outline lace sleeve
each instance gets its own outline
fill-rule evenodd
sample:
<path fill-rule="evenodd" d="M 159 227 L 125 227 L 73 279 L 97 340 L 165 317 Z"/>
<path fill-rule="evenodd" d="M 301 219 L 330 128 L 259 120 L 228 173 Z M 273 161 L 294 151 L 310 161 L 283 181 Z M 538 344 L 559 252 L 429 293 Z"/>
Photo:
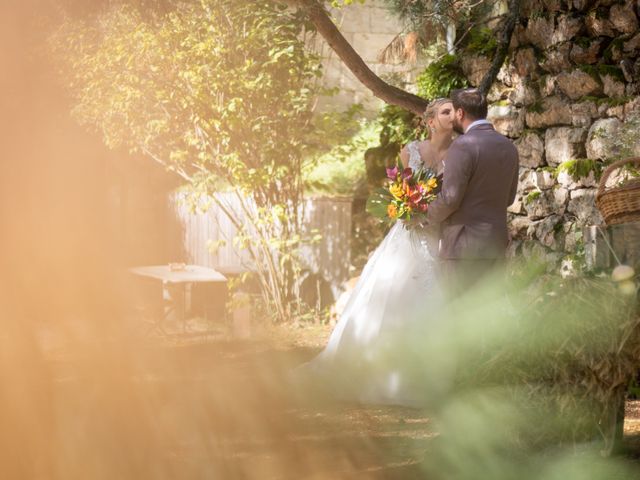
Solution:
<path fill-rule="evenodd" d="M 416 171 L 424 168 L 424 164 L 421 158 L 419 150 L 417 141 L 413 141 L 407 145 L 407 149 L 409 154 L 408 166 L 413 170 Z"/>

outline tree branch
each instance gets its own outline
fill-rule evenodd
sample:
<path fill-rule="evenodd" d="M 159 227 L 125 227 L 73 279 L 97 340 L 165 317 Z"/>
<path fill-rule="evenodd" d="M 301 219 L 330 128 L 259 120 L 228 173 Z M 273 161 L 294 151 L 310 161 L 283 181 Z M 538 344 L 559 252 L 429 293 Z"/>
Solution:
<path fill-rule="evenodd" d="M 520 4 L 520 0 L 509 0 L 509 12 L 506 18 L 498 38 L 498 46 L 490 68 L 483 78 L 478 89 L 486 95 L 494 82 L 506 58 L 511 40 L 512 35 L 519 17 Z"/>
<path fill-rule="evenodd" d="M 418 115 L 422 115 L 428 104 L 427 100 L 391 85 L 385 82 L 372 71 L 344 37 L 330 18 L 324 7 L 316 0 L 281 0 L 285 3 L 299 8 L 305 12 L 320 34 L 343 62 L 361 83 L 365 86 L 378 98 L 389 104 L 397 105 Z"/>

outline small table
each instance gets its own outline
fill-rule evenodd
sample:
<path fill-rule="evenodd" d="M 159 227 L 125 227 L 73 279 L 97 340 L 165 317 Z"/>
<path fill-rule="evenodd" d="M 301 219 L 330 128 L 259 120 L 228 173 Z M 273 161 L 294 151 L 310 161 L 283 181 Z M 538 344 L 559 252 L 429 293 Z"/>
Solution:
<path fill-rule="evenodd" d="M 138 276 L 145 277 L 161 281 L 163 289 L 163 298 L 170 298 L 169 289 L 173 285 L 182 286 L 182 295 L 178 296 L 177 302 L 180 308 L 173 308 L 177 311 L 183 326 L 183 333 L 186 329 L 186 297 L 191 294 L 191 286 L 195 283 L 218 283 L 227 282 L 227 278 L 223 275 L 214 269 L 196 265 L 171 264 L 167 265 L 133 267 L 129 271 Z M 165 310 L 163 321 L 171 310 Z"/>

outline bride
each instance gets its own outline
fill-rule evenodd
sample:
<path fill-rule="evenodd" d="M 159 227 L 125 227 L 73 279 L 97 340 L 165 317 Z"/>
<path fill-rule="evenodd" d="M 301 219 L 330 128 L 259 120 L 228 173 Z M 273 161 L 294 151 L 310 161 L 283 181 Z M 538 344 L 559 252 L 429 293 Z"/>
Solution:
<path fill-rule="evenodd" d="M 437 386 L 420 360 L 412 355 L 412 346 L 420 350 L 429 343 L 429 330 L 436 320 L 435 316 L 425 319 L 425 314 L 434 313 L 441 296 L 436 274 L 439 232 L 437 226 L 411 227 L 398 220 L 369 259 L 324 350 L 315 358 L 298 369 L 296 374 L 332 390 L 331 394 L 339 398 L 370 404 L 389 404 L 409 406 L 422 406 L 426 402 L 423 396 L 427 389 L 431 395 Z M 429 168 L 435 171 L 442 180 L 443 159 L 452 140 L 453 105 L 449 99 L 436 99 L 429 104 L 423 117 L 429 131 L 429 140 L 411 142 L 402 149 L 400 156 L 403 165 L 415 170 Z"/>

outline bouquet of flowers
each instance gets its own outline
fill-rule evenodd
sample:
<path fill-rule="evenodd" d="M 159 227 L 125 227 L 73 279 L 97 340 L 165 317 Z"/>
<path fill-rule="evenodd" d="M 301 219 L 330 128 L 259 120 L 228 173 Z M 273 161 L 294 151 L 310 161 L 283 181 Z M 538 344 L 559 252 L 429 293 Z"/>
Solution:
<path fill-rule="evenodd" d="M 410 168 L 401 169 L 397 167 L 387 168 L 387 183 L 384 187 L 377 190 L 370 196 L 367 202 L 367 211 L 376 217 L 386 221 L 405 220 L 410 220 L 420 216 L 425 216 L 429 205 L 436 197 L 436 190 L 439 184 L 434 171 L 430 169 L 414 171 Z"/>

